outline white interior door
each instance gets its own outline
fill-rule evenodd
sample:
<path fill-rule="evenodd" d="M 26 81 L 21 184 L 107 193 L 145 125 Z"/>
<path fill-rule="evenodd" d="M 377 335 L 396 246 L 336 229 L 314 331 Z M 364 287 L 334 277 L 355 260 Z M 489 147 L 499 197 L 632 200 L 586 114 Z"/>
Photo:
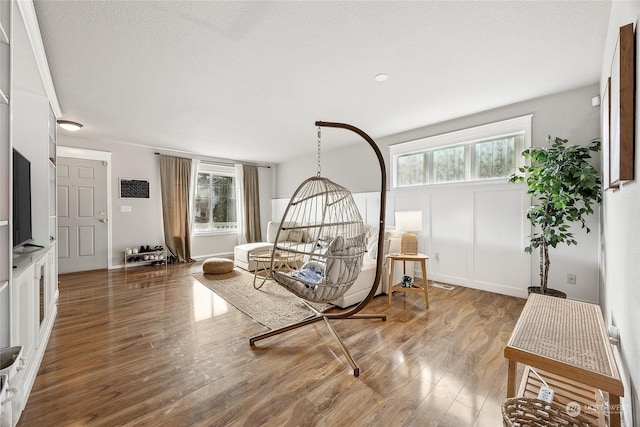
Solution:
<path fill-rule="evenodd" d="M 58 242 L 59 274 L 107 268 L 107 238 L 108 234 L 107 221 L 107 163 L 103 161 L 58 157 L 57 162 L 58 234 Z"/>

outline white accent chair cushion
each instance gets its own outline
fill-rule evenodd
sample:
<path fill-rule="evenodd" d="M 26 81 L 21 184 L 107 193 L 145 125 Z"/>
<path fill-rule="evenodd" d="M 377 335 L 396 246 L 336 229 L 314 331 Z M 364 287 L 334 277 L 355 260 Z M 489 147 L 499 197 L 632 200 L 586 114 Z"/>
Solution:
<path fill-rule="evenodd" d="M 253 243 L 250 243 L 239 245 L 234 248 L 234 264 L 238 267 L 248 271 L 255 271 L 257 267 L 255 262 L 250 260 L 250 256 L 254 253 L 258 252 L 267 251 L 273 248 L 273 244 L 266 242 L 257 242 Z"/>
<path fill-rule="evenodd" d="M 280 222 L 274 221 L 270 221 L 267 225 L 267 243 L 275 243 L 277 233 L 280 226 Z M 288 241 L 288 235 L 291 231 L 287 230 L 283 230 L 282 233 L 283 235 L 280 236 L 280 241 Z M 283 223 L 284 227 L 294 226 L 296 223 L 288 222 Z"/>
<path fill-rule="evenodd" d="M 236 266 L 251 272 L 255 271 L 257 267 L 256 263 L 250 260 L 250 255 L 256 252 L 260 252 L 272 249 L 278 230 L 280 226 L 280 222 L 274 221 L 270 221 L 267 225 L 267 242 L 258 242 L 239 245 L 234 248 L 234 262 Z M 288 234 L 285 237 L 281 236 L 280 240 L 286 247 L 287 245 Z M 292 242 L 293 246 L 301 243 L 299 242 Z M 285 225 L 293 225 L 296 223 L 285 223 Z M 291 231 L 284 231 L 281 233 L 287 233 Z"/>

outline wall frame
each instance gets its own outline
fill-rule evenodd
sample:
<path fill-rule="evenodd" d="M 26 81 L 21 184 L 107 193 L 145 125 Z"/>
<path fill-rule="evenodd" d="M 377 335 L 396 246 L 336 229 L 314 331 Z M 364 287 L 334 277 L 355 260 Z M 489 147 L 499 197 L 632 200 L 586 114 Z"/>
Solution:
<path fill-rule="evenodd" d="M 601 97 L 601 115 L 602 137 L 602 151 L 603 155 L 602 170 L 602 183 L 604 189 L 614 189 L 619 188 L 619 184 L 611 185 L 611 169 L 610 164 L 611 142 L 610 134 L 611 100 L 611 77 L 609 77 L 603 93 Z"/>
<path fill-rule="evenodd" d="M 609 113 L 609 188 L 617 188 L 621 183 L 633 180 L 634 176 L 635 131 L 634 127 L 635 107 L 635 35 L 632 23 L 620 28 L 618 40 L 614 54 L 611 70 L 609 93 Z"/>
<path fill-rule="evenodd" d="M 121 199 L 126 198 L 149 198 L 149 181 L 145 180 L 129 179 L 119 178 L 120 196 Z"/>

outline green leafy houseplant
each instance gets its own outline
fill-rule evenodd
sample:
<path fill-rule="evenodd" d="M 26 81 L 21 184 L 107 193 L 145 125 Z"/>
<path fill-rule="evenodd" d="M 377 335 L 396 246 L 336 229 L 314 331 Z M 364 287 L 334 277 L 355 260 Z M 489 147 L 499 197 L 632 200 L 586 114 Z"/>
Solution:
<path fill-rule="evenodd" d="M 530 163 L 519 169 L 519 173 L 515 173 L 508 178 L 510 183 L 527 182 L 528 194 L 532 196 L 534 204 L 528 209 L 527 216 L 535 230 L 530 236 L 530 245 L 524 249 L 529 254 L 536 248 L 540 251 L 540 288 L 531 287 L 529 292 L 552 293 L 547 287 L 550 263 L 549 254 L 549 247 L 555 248 L 558 244 L 577 245 L 573 233 L 569 231 L 571 223 L 579 222 L 587 232 L 591 231 L 585 224 L 586 216 L 593 213 L 593 205 L 602 202 L 601 182 L 598 172 L 589 162 L 592 152 L 597 152 L 601 149 L 600 140 L 594 140 L 587 146 L 567 145 L 567 139 L 547 137 L 548 146 L 526 149 L 522 154 Z"/>

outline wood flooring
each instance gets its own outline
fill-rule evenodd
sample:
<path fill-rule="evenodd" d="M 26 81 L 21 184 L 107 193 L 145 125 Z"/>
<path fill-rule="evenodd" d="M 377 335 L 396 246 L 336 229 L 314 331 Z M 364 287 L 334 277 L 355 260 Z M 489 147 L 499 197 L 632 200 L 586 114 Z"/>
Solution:
<path fill-rule="evenodd" d="M 139 267 L 128 270 L 98 271 L 61 275 L 57 318 L 33 389 L 18 426 L 365 426 L 502 426 L 500 404 L 506 396 L 507 364 L 502 352 L 526 300 L 460 287 L 451 291 L 430 287 L 430 308 L 426 310 L 423 296 L 394 292 L 388 320 L 337 320 L 332 323 L 360 367 L 360 376 L 356 379 L 338 345 L 322 321 L 257 343 L 253 349 L 249 345 L 249 337 L 267 330 L 195 280 L 190 274 L 202 268 L 200 263 L 159 267 Z M 383 312 L 388 309 L 386 296 L 376 297 L 365 312 Z"/>

